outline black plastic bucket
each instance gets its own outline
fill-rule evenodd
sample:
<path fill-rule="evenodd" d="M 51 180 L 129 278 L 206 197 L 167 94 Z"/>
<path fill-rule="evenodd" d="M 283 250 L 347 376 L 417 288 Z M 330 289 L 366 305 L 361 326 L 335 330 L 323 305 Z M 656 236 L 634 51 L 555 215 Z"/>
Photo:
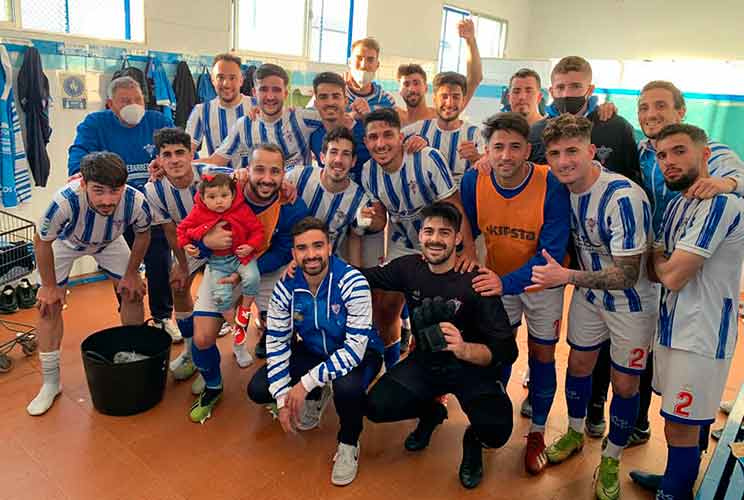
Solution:
<path fill-rule="evenodd" d="M 132 415 L 150 409 L 162 400 L 167 379 L 168 366 L 172 338 L 164 330 L 143 324 L 139 326 L 123 326 L 111 328 L 94 333 L 84 340 L 81 345 L 82 356 L 85 372 L 94 407 L 103 414 L 119 416 Z M 113 363 L 114 354 L 121 351 L 135 352 L 149 357 L 138 361 L 117 364 Z"/>

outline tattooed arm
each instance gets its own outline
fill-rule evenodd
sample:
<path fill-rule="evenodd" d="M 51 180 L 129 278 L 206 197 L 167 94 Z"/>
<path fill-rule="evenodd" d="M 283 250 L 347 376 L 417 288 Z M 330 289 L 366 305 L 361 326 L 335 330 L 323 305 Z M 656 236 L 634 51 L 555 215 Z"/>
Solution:
<path fill-rule="evenodd" d="M 543 254 L 548 264 L 541 266 L 534 266 L 532 270 L 532 281 L 535 285 L 526 288 L 526 291 L 534 291 L 540 289 L 554 287 L 570 283 L 581 287 L 608 290 L 632 288 L 636 283 L 640 274 L 641 254 L 613 258 L 614 265 L 601 271 L 582 271 L 572 270 L 564 267 L 549 255 L 547 251 L 543 250 Z"/>

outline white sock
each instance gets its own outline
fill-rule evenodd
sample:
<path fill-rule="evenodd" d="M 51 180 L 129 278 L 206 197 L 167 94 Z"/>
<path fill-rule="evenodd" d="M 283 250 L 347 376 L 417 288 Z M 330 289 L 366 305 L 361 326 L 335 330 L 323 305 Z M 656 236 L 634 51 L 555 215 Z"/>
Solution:
<path fill-rule="evenodd" d="M 27 407 L 27 412 L 31 415 L 36 416 L 41 415 L 50 409 L 57 395 L 61 392 L 60 375 L 60 350 L 49 352 L 39 352 L 39 357 L 41 362 L 43 383 L 38 395 L 31 401 Z"/>
<path fill-rule="evenodd" d="M 569 417 L 569 427 L 575 431 L 583 434 L 584 430 L 584 418 L 579 418 Z"/>
<path fill-rule="evenodd" d="M 622 453 L 624 447 L 621 447 L 615 444 L 610 440 L 608 439 L 606 447 L 602 452 L 602 456 L 612 457 L 619 460 Z"/>
<path fill-rule="evenodd" d="M 192 351 L 193 337 L 184 337 L 184 347 L 183 356 L 188 358 L 191 359 L 192 355 Z"/>
<path fill-rule="evenodd" d="M 233 352 L 235 356 L 237 363 L 240 368 L 246 368 L 252 364 L 254 360 L 253 357 L 247 349 L 245 349 L 245 343 L 240 344 L 233 344 Z"/>

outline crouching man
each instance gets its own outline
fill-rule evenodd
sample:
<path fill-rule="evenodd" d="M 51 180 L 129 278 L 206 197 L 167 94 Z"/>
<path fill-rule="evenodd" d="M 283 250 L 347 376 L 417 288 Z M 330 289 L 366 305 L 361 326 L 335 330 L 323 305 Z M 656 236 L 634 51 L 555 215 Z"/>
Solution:
<path fill-rule="evenodd" d="M 37 326 L 43 382 L 40 392 L 27 407 L 29 415 L 41 415 L 49 409 L 62 389 L 60 382 L 60 346 L 63 334 L 62 308 L 65 301 L 65 286 L 75 260 L 86 255 L 92 256 L 100 267 L 113 281 L 122 298 L 120 310 L 121 320 L 124 325 L 140 324 L 144 322 L 143 296 L 146 291 L 138 270 L 150 243 L 151 214 L 143 194 L 127 184 L 127 169 L 122 159 L 113 152 L 90 153 L 82 159 L 80 170 L 82 178 L 69 183 L 58 191 L 40 221 L 34 240 L 35 255 L 41 280 L 41 287 L 38 292 L 39 321 Z M 131 252 L 122 234 L 131 226 L 135 234 Z"/>
<path fill-rule="evenodd" d="M 331 480 L 334 485 L 347 485 L 354 480 L 358 469 L 359 446 L 367 388 L 380 369 L 382 362 L 382 342 L 372 326 L 372 306 L 369 285 L 360 272 L 332 254 L 327 228 L 320 219 L 306 217 L 293 226 L 293 262 L 298 267 L 293 277 L 289 275 L 276 283 L 269 305 L 267 319 L 267 364 L 258 371 L 248 385 L 248 396 L 256 403 L 269 404 L 276 400 L 281 425 L 286 433 L 318 427 L 323 410 L 331 396 L 331 386 L 340 427 Z"/>

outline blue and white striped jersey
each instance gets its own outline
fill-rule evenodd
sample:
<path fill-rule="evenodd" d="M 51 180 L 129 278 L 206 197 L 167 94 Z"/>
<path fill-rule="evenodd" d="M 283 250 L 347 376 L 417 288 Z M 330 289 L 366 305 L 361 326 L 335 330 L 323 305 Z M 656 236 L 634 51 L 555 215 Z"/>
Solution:
<path fill-rule="evenodd" d="M 449 131 L 441 130 L 437 124 L 437 119 L 428 119 L 416 122 L 404 128 L 403 132 L 405 136 L 418 135 L 426 139 L 431 147 L 438 150 L 446 160 L 455 181 L 458 186 L 462 175 L 473 166 L 471 162 L 462 158 L 458 153 L 458 148 L 464 141 L 474 142 L 480 154 L 484 152 L 484 140 L 479 132 L 478 127 L 464 121 L 458 129 Z"/>
<path fill-rule="evenodd" d="M 360 95 L 351 90 L 347 84 L 346 89 L 346 93 L 348 101 L 347 111 L 351 111 L 351 104 L 357 99 L 366 99 L 369 105 L 371 111 L 381 108 L 391 108 L 395 106 L 395 98 L 391 93 L 383 89 L 381 85 L 376 82 L 372 82 L 372 90 L 370 94 L 366 95 Z"/>
<path fill-rule="evenodd" d="M 218 97 L 203 103 L 196 104 L 189 117 L 186 127 L 186 132 L 190 134 L 193 142 L 197 144 L 196 151 L 205 143 L 208 155 L 212 155 L 227 136 L 233 125 L 242 117 L 248 114 L 252 106 L 252 99 L 248 96 L 242 95 L 240 102 L 235 106 L 228 108 L 223 106 Z M 233 168 L 244 167 L 248 166 L 248 157 L 236 157 L 236 161 L 232 164 Z"/>
<path fill-rule="evenodd" d="M 325 359 L 302 377 L 301 382 L 308 391 L 327 385 L 337 378 L 345 376 L 360 363 L 368 349 L 381 353 L 384 347 L 372 324 L 372 311 L 371 292 L 368 282 L 360 272 L 337 257 L 331 255 L 328 265 L 328 272 L 315 294 L 311 292 L 303 273 L 299 269 L 293 278 L 287 277 L 280 280 L 275 285 L 267 312 L 267 372 L 270 392 L 280 408 L 284 405 L 285 396 L 291 387 L 289 364 L 293 334 L 297 334 L 309 351 Z"/>
<path fill-rule="evenodd" d="M 657 334 L 657 342 L 664 346 L 696 353 L 710 358 L 725 359 L 733 357 L 737 339 L 739 293 L 742 262 L 744 255 L 744 201 L 736 195 L 726 194 L 704 200 L 690 199 L 679 196 L 670 203 L 665 213 L 662 226 L 656 241 L 656 247 L 662 249 L 668 258 L 675 250 L 682 250 L 705 258 L 704 263 L 691 279 L 677 293 L 662 286 Z"/>
<path fill-rule="evenodd" d="M 232 158 L 236 155 L 249 158 L 255 144 L 270 143 L 279 146 L 284 152 L 286 167 L 311 164 L 312 160 L 310 144 L 310 135 L 317 129 L 323 126 L 318 113 L 315 109 L 297 109 L 283 111 L 282 116 L 271 124 L 260 117 L 254 120 L 246 116 L 239 118 L 215 153 L 226 158 Z"/>
<path fill-rule="evenodd" d="M 437 150 L 427 147 L 416 153 L 405 154 L 400 169 L 391 173 L 387 172 L 372 159 L 362 168 L 361 184 L 373 200 L 380 201 L 388 211 L 392 241 L 404 248 L 420 250 L 418 235 L 421 225 L 420 211 L 436 201 L 442 200 L 456 193 L 457 186 L 445 161 Z"/>
<path fill-rule="evenodd" d="M 646 272 L 646 256 L 652 242 L 650 206 L 646 195 L 640 187 L 622 175 L 608 171 L 595 161 L 595 167 L 601 170 L 599 177 L 589 190 L 579 194 L 571 193 L 571 230 L 581 270 L 598 271 L 614 266 L 614 258 L 642 254 L 639 278 L 635 287 L 623 290 L 602 290 L 577 287 L 577 292 L 583 293 L 589 302 L 601 304 L 605 310 L 632 312 L 656 310 L 656 294 Z"/>
<path fill-rule="evenodd" d="M 359 209 L 366 206 L 372 201 L 361 186 L 352 181 L 344 191 L 336 193 L 329 192 L 323 186 L 321 180 L 322 168 L 310 166 L 304 167 L 296 167 L 286 174 L 285 179 L 296 186 L 298 194 L 304 201 L 308 208 L 310 215 L 324 221 L 328 227 L 330 240 L 334 254 L 341 246 L 347 233 L 351 229 L 361 235 L 365 232 L 357 227 L 357 216 Z"/>
<path fill-rule="evenodd" d="M 45 241 L 61 240 L 74 251 L 93 253 L 104 248 L 112 241 L 122 235 L 130 225 L 136 233 L 149 230 L 151 222 L 151 212 L 143 193 L 128 185 L 125 186 L 121 200 L 112 216 L 103 216 L 94 211 L 88 204 L 87 196 L 78 179 L 66 185 L 54 195 L 51 203 L 40 220 L 38 226 L 39 237 Z"/>
<path fill-rule="evenodd" d="M 231 174 L 233 170 L 228 167 L 220 167 L 213 165 L 196 163 L 192 165 L 194 176 L 190 186 L 183 188 L 176 188 L 166 176 L 154 181 L 148 182 L 145 186 L 145 195 L 152 212 L 152 225 L 159 225 L 171 222 L 178 224 L 188 215 L 194 204 L 194 199 L 202 174 L 206 171 Z"/>
<path fill-rule="evenodd" d="M 656 151 L 648 138 L 639 142 L 638 147 L 641 172 L 644 187 L 651 200 L 653 217 L 652 217 L 654 232 L 658 235 L 666 207 L 679 193 L 668 189 L 665 183 L 664 178 L 656 158 Z M 712 153 L 708 161 L 708 173 L 714 177 L 730 177 L 736 179 L 737 185 L 734 192 L 744 196 L 744 163 L 730 147 L 724 144 L 708 140 L 708 145 Z"/>

